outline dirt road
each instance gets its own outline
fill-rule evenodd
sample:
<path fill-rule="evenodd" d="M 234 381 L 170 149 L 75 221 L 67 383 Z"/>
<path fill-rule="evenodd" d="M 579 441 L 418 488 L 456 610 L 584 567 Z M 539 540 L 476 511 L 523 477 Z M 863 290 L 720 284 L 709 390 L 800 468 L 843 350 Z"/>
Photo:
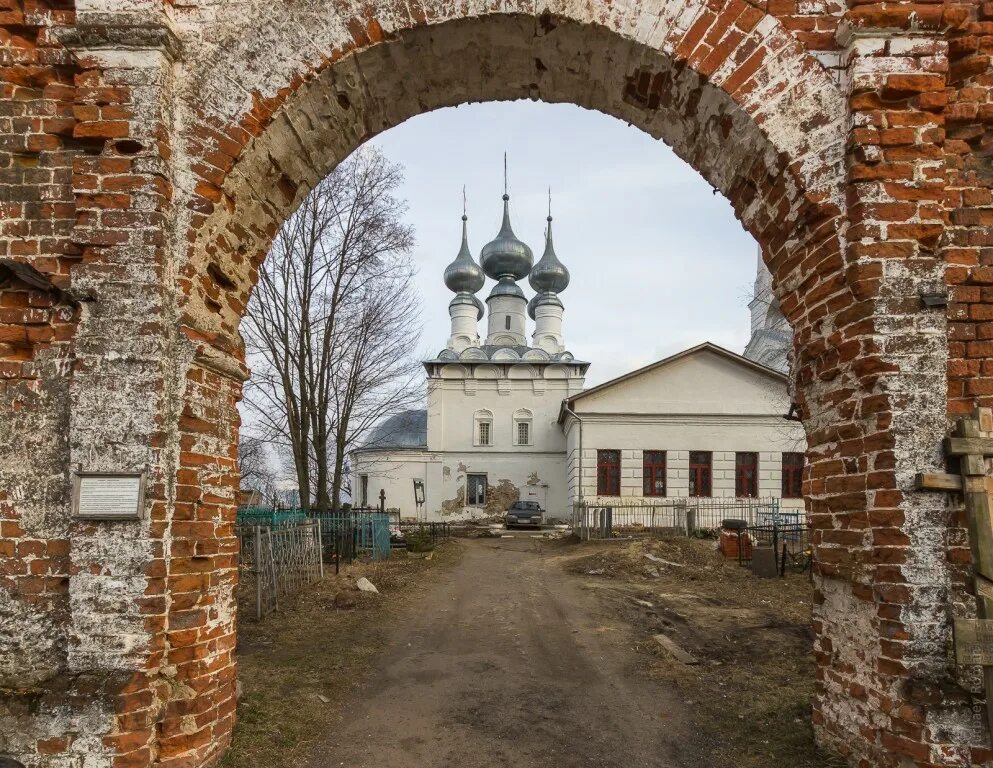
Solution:
<path fill-rule="evenodd" d="M 312 754 L 310 768 L 414 768 L 513 766 L 517 768 L 627 768 L 681 766 L 693 761 L 680 759 L 678 745 L 686 731 L 678 696 L 637 674 L 638 659 L 628 627 L 607 616 L 593 595 L 584 590 L 551 559 L 538 553 L 536 542 L 525 538 L 467 541 L 461 563 L 399 617 L 392 637 L 368 683 L 346 702 L 342 722 L 327 724 L 329 736 Z"/>

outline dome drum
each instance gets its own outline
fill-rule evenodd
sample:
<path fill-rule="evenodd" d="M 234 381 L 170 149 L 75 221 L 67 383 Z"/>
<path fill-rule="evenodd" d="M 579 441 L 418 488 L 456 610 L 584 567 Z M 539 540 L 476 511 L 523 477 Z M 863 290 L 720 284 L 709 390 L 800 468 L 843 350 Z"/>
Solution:
<path fill-rule="evenodd" d="M 528 304 L 527 309 L 528 315 L 532 320 L 536 320 L 535 312 L 539 306 L 554 306 L 564 310 L 564 305 L 555 293 L 539 293 L 534 296 Z"/>
<path fill-rule="evenodd" d="M 484 314 L 484 306 L 481 300 L 471 293 L 465 291 L 461 291 L 454 296 L 449 305 L 449 309 L 459 306 L 466 305 L 475 307 L 477 311 L 477 320 L 481 320 Z"/>
<path fill-rule="evenodd" d="M 503 296 L 525 299 L 526 298 L 522 290 L 513 279 L 505 275 L 500 280 L 493 288 L 486 300 L 488 302 L 495 298 Z"/>

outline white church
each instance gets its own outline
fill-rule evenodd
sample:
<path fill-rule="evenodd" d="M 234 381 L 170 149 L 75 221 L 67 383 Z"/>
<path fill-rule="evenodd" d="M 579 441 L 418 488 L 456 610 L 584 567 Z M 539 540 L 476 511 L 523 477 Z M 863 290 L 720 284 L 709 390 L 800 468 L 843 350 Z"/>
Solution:
<path fill-rule="evenodd" d="M 635 504 L 698 497 L 778 497 L 783 508 L 803 508 L 801 485 L 805 439 L 800 423 L 786 419 L 790 406 L 786 372 L 790 330 L 771 294 L 769 277 L 760 258 L 752 303 L 752 337 L 744 357 L 707 342 L 587 390 L 583 385 L 590 363 L 575 359 L 564 344 L 562 295 L 571 277 L 555 253 L 549 214 L 543 256 L 535 264 L 531 248 L 515 236 L 511 225 L 508 194 L 503 195 L 503 223 L 496 237 L 481 249 L 478 264 L 470 251 L 464 214 L 461 249 L 444 273 L 445 284 L 455 295 L 449 305 L 451 332 L 445 349 L 424 362 L 427 378 L 426 409 L 405 411 L 384 421 L 351 456 L 353 503 L 374 507 L 384 491 L 387 506 L 400 509 L 401 518 L 427 521 L 497 518 L 516 500 L 534 500 L 546 510 L 546 518 L 569 519 L 572 503 Z M 495 282 L 484 305 L 477 296 L 488 278 Z M 526 278 L 535 293 L 529 301 L 519 283 Z M 486 316 L 486 336 L 479 335 L 479 323 Z"/>

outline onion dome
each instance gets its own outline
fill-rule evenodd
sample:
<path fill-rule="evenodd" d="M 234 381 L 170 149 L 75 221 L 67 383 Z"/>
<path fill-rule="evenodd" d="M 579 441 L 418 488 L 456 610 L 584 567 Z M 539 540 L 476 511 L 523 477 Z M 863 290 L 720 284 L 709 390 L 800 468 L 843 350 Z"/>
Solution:
<path fill-rule="evenodd" d="M 532 288 L 540 293 L 559 293 L 568 287 L 570 279 L 569 271 L 559 260 L 554 250 L 552 234 L 552 216 L 548 215 L 547 220 L 548 224 L 547 228 L 545 250 L 539 262 L 534 266 L 529 275 L 529 282 Z"/>
<path fill-rule="evenodd" d="M 447 266 L 444 272 L 444 282 L 451 291 L 456 292 L 476 293 L 482 288 L 485 282 L 485 276 L 483 272 L 473 259 L 467 241 L 467 217 L 464 213 L 462 217 L 462 240 L 461 247 L 455 260 Z"/>
<path fill-rule="evenodd" d="M 506 277 L 516 280 L 522 279 L 528 275 L 533 264 L 533 255 L 531 249 L 516 237 L 511 226 L 509 212 L 509 195 L 505 193 L 503 197 L 504 205 L 502 225 L 497 237 L 481 249 L 480 263 L 485 274 L 491 278 L 499 280 Z"/>

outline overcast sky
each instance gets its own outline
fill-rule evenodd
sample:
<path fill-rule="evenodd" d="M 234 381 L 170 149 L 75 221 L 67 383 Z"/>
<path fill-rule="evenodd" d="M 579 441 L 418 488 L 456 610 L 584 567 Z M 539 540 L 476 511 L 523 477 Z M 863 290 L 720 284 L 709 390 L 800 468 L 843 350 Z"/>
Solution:
<path fill-rule="evenodd" d="M 755 274 L 756 244 L 735 219 L 729 203 L 662 143 L 611 117 L 573 106 L 523 102 L 464 105 L 419 116 L 373 139 L 389 158 L 406 166 L 406 182 L 402 193 L 409 201 L 409 219 L 416 229 L 417 285 L 422 296 L 424 328 L 419 351 L 432 355 L 444 348 L 450 329 L 447 306 L 453 294 L 443 284 L 442 273 L 459 249 L 463 184 L 468 195 L 469 243 L 474 256 L 500 229 L 503 151 L 508 153 L 512 221 L 516 235 L 531 246 L 537 261 L 542 253 L 548 186 L 551 190 L 556 253 L 571 272 L 571 285 L 563 292 L 565 345 L 578 358 L 592 362 L 586 385 L 593 385 L 707 340 L 741 353 L 749 335 L 748 297 Z M 484 300 L 493 284 L 490 280 L 478 296 Z M 534 292 L 522 281 L 527 297 Z"/>

